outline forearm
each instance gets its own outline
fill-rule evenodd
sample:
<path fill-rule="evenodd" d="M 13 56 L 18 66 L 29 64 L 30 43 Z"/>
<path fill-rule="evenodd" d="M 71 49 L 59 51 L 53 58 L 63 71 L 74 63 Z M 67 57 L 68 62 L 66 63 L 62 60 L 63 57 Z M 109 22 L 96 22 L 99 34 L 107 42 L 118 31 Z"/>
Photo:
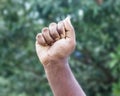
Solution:
<path fill-rule="evenodd" d="M 61 62 L 57 62 L 57 64 L 48 64 L 45 68 L 45 70 L 47 77 L 48 80 L 51 88 L 53 92 L 54 96 L 85 96 L 84 92 L 83 91 L 79 85 L 71 71 L 71 70 L 67 61 L 63 62 L 65 61 L 59 61 Z M 56 63 L 55 61 L 54 63 Z"/>

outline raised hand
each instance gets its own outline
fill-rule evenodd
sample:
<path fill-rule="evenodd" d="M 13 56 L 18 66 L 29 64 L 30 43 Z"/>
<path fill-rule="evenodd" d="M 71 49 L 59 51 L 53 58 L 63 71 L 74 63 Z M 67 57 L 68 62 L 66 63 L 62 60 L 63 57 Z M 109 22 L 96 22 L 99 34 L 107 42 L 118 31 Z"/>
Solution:
<path fill-rule="evenodd" d="M 53 23 L 52 23 L 47 27 L 43 28 L 41 33 L 39 33 L 36 37 L 36 48 L 37 54 L 40 60 L 44 67 L 47 78 L 51 88 L 54 95 L 55 96 L 86 96 L 84 92 L 76 80 L 69 66 L 68 60 L 67 59 L 71 53 L 72 53 L 74 49 L 76 44 L 75 35 L 74 29 L 72 25 L 69 17 L 68 17 L 64 20 L 57 23 L 59 24 Z"/>
<path fill-rule="evenodd" d="M 50 63 L 53 62 L 63 61 L 67 59 L 67 58 L 73 51 L 75 47 L 76 43 L 74 29 L 72 25 L 69 17 L 68 17 L 64 20 L 57 23 L 59 24 L 53 23 L 52 23 L 48 26 L 50 27 L 45 27 L 43 28 L 41 33 L 38 33 L 37 37 L 36 35 L 36 51 L 39 58 L 42 64 L 45 65 Z"/>

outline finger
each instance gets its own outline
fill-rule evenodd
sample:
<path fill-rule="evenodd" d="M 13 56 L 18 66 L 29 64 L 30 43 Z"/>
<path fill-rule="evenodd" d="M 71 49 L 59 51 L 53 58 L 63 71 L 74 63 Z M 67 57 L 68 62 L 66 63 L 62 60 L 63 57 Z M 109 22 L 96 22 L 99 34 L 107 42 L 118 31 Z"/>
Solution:
<path fill-rule="evenodd" d="M 75 38 L 75 34 L 74 29 L 71 23 L 70 18 L 71 17 L 67 17 L 63 22 L 64 22 L 65 31 L 66 33 L 66 37 L 71 38 L 75 39 L 73 38 Z"/>
<path fill-rule="evenodd" d="M 59 21 L 61 22 L 58 22 L 57 29 L 59 33 L 61 38 L 65 38 L 65 32 L 64 28 L 65 30 L 63 21 Z"/>
<path fill-rule="evenodd" d="M 44 37 L 46 42 L 47 42 L 48 45 L 51 45 L 54 41 L 52 37 L 50 35 L 48 27 L 46 27 L 42 29 L 42 33 Z"/>
<path fill-rule="evenodd" d="M 37 43 L 43 46 L 46 46 L 47 44 L 47 43 L 42 35 L 42 33 L 38 33 L 36 37 L 36 39 Z"/>
<path fill-rule="evenodd" d="M 57 24 L 55 23 L 51 23 L 49 26 L 50 34 L 51 36 L 55 41 L 60 39 L 60 36 L 58 32 L 57 31 Z"/>

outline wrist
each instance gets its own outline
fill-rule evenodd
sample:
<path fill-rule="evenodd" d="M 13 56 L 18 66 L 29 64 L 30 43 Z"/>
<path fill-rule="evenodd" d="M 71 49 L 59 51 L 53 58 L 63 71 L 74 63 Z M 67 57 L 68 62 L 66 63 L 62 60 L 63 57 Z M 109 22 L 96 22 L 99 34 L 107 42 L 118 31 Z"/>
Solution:
<path fill-rule="evenodd" d="M 59 59 L 55 60 L 57 59 L 53 60 L 50 60 L 47 64 L 43 64 L 44 69 L 45 71 L 49 71 L 59 69 L 63 67 L 68 66 L 68 58 L 64 58 L 66 59 Z"/>

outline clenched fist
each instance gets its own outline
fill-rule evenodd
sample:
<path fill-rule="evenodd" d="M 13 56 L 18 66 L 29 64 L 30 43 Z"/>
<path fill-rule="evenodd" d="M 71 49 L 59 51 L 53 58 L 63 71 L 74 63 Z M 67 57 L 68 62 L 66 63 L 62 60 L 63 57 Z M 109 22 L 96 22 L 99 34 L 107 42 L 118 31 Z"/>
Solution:
<path fill-rule="evenodd" d="M 36 51 L 38 56 L 40 60 L 43 65 L 48 65 L 46 64 L 52 63 L 53 65 L 53 62 L 56 63 L 60 61 L 62 61 L 67 60 L 67 59 L 69 56 L 73 51 L 75 47 L 76 42 L 75 38 L 75 34 L 74 29 L 72 25 L 69 17 L 68 17 L 64 20 L 57 23 L 59 24 L 53 23 L 52 23 L 48 26 L 50 27 L 45 27 L 43 28 L 41 33 L 38 33 L 37 37 L 36 35 Z"/>
<path fill-rule="evenodd" d="M 75 47 L 76 42 L 75 38 L 75 34 L 74 29 L 72 25 L 69 17 L 68 17 L 64 20 L 57 23 L 59 24 L 53 23 L 52 23 L 47 27 L 43 28 L 41 33 L 39 33 L 36 37 L 36 48 L 37 54 L 40 60 L 44 67 L 47 78 L 51 88 L 54 95 L 55 96 L 86 96 L 84 92 L 76 80 L 70 68 L 67 60 L 69 56 L 73 51 Z"/>

